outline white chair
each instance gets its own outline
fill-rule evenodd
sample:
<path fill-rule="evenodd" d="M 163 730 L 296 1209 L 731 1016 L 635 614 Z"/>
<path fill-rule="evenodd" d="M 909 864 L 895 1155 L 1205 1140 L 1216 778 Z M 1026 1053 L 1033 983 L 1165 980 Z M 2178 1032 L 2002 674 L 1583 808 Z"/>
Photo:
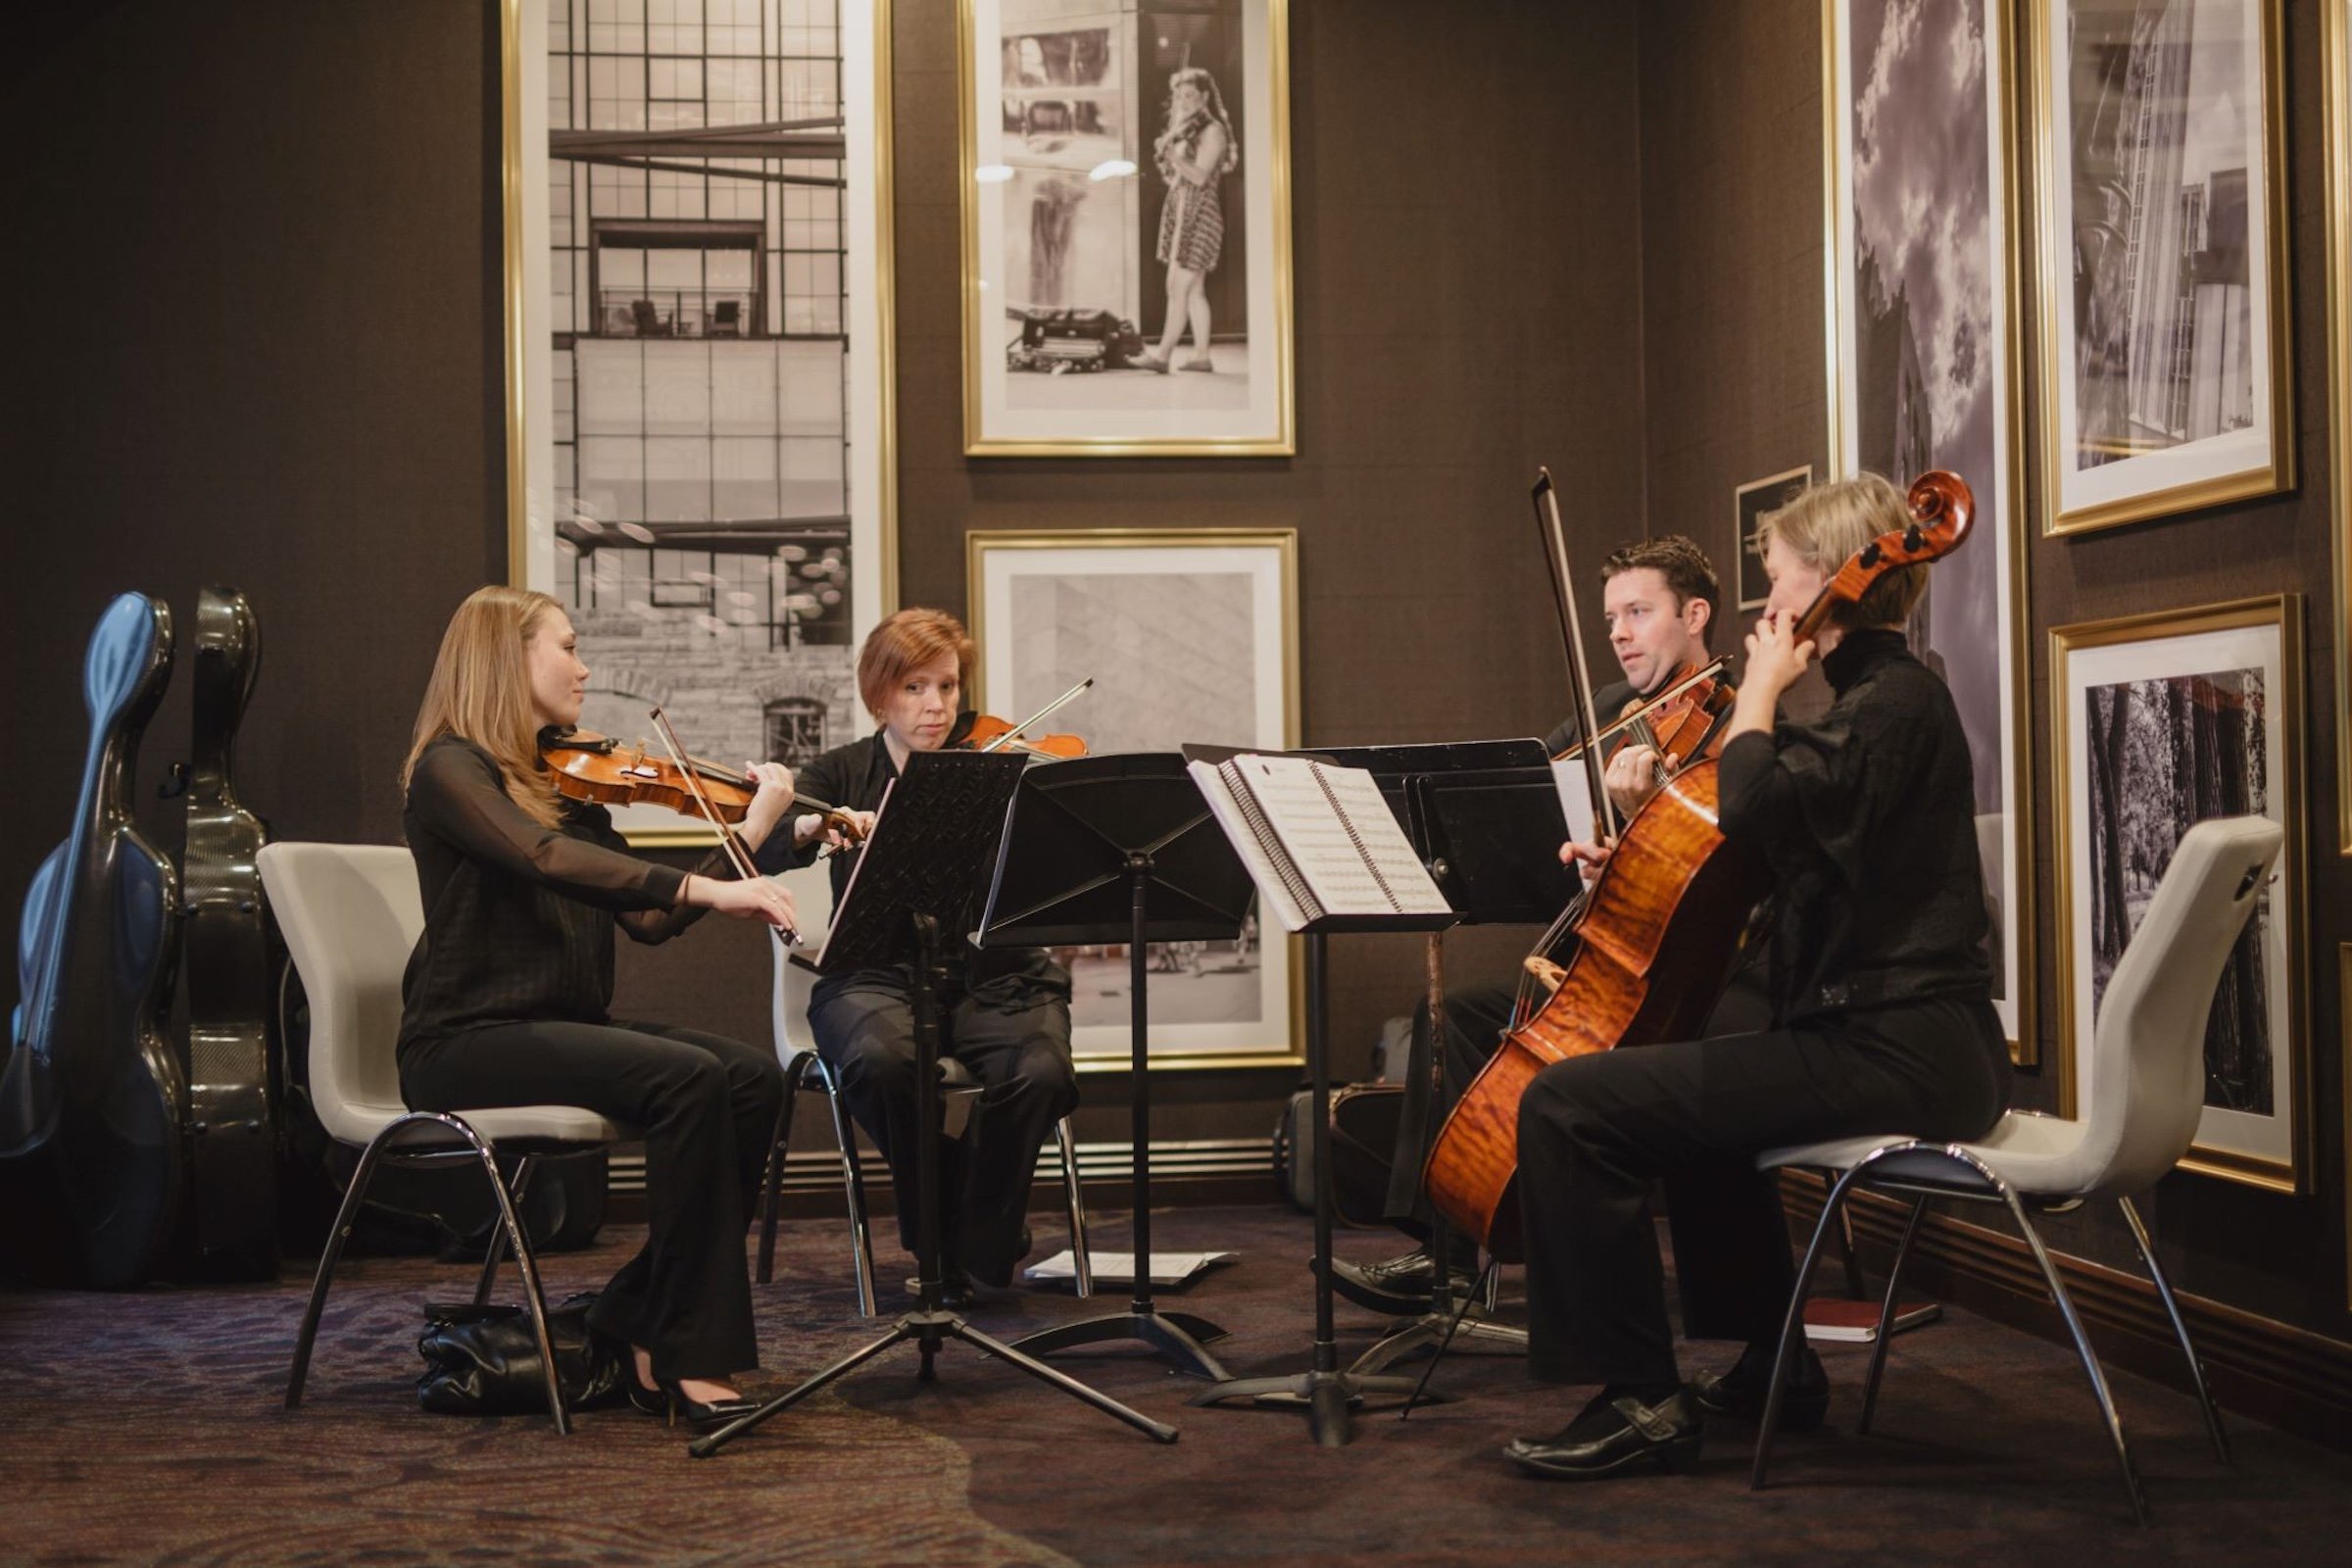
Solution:
<path fill-rule="evenodd" d="M 539 1160 L 586 1155 L 636 1134 L 581 1107 L 536 1106 L 443 1112 L 412 1112 L 401 1099 L 395 1051 L 402 1010 L 402 977 L 424 924 L 414 858 L 406 848 L 277 842 L 261 850 L 258 867 L 310 1004 L 309 1087 L 316 1111 L 330 1137 L 364 1151 L 326 1241 L 296 1347 L 284 1403 L 298 1407 L 333 1270 L 375 1171 L 383 1163 L 420 1166 L 478 1161 L 501 1210 L 473 1299 L 486 1302 L 504 1252 L 511 1246 L 522 1277 L 557 1431 L 568 1432 L 537 1265 L 518 1215 L 518 1202 Z M 511 1186 L 501 1175 L 495 1154 L 501 1149 L 521 1158 Z"/>
<path fill-rule="evenodd" d="M 762 1285 L 771 1281 L 782 1179 L 797 1090 L 806 1085 L 821 1087 L 826 1094 L 843 1169 L 860 1314 L 875 1316 L 877 1307 L 869 1225 L 856 1133 L 833 1071 L 817 1053 L 806 1019 L 815 972 L 776 948 L 771 997 L 772 1025 L 776 1051 L 785 1069 L 786 1085 L 763 1182 L 756 1278 Z M 799 953 L 811 956 L 821 948 L 832 911 L 830 868 L 821 862 L 782 873 L 781 879 L 791 893 L 803 939 Z M 1066 1116 L 1056 1124 L 1078 1297 L 1092 1296 L 1092 1279 L 1083 1200 L 1072 1125 Z M 977 1094 L 982 1087 L 961 1062 L 943 1058 L 940 1081 L 946 1094 Z"/>
<path fill-rule="evenodd" d="M 1907 1195 L 1914 1200 L 1889 1274 L 1856 1431 L 1867 1431 L 1883 1368 L 1901 1270 L 1931 1198 L 2004 1203 L 2018 1225 L 2079 1351 L 2107 1427 L 2137 1520 L 2147 1523 L 2145 1498 L 2107 1382 L 2069 1296 L 2027 1211 L 2059 1212 L 2097 1198 L 2113 1198 L 2125 1215 L 2184 1354 L 2217 1456 L 2230 1463 L 2228 1443 L 2181 1312 L 2130 1194 L 2152 1186 L 2189 1151 L 2203 1104 L 2205 1025 L 2220 976 L 2281 850 L 2282 828 L 2262 817 L 2231 817 L 2200 822 L 2184 836 L 2105 990 L 2095 1022 L 2084 1104 L 2077 1121 L 2011 1111 L 1980 1142 L 1948 1145 L 1899 1137 L 1855 1138 L 1768 1152 L 1759 1167 L 1809 1166 L 1843 1172 L 1831 1191 L 1800 1268 L 1783 1332 L 1751 1475 L 1751 1486 L 1761 1489 L 1809 1284 L 1826 1236 L 1853 1190 L 1866 1188 Z"/>

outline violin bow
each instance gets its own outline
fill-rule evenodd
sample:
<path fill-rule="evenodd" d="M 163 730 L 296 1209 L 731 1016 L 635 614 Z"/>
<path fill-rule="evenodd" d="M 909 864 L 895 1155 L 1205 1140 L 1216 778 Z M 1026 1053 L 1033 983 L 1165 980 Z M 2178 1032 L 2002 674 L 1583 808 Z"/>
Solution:
<path fill-rule="evenodd" d="M 1063 706 L 1092 687 L 1095 679 L 1090 676 L 1076 684 L 1020 723 L 1012 726 L 978 750 L 983 753 L 995 752 L 1014 740 L 1025 730 L 1040 722 Z"/>
<path fill-rule="evenodd" d="M 696 769 L 690 764 L 662 708 L 655 707 L 649 710 L 651 721 L 705 817 L 717 828 L 730 860 L 742 879 L 751 880 L 760 875 L 751 855 L 732 826 L 719 815 L 704 793 Z M 798 931 L 771 926 L 767 929 L 781 948 L 796 945 L 800 939 Z"/>

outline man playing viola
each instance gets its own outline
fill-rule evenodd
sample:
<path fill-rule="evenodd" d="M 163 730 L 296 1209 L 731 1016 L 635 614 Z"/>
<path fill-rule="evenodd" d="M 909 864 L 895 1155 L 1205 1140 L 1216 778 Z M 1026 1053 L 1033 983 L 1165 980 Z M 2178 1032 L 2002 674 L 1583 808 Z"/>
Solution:
<path fill-rule="evenodd" d="M 1722 588 L 1705 554 L 1686 536 L 1669 535 L 1624 545 L 1602 564 L 1604 621 L 1623 678 L 1594 693 L 1594 712 L 1604 729 L 1630 709 L 1648 702 L 1705 664 Z M 1520 988 L 1508 981 L 1449 986 L 1445 998 L 1446 1084 L 1444 1103 L 1430 1104 L 1430 1028 L 1426 1004 L 1417 1009 L 1385 1217 L 1415 1238 L 1429 1235 L 1431 1216 L 1420 1179 L 1429 1149 L 1452 1104 L 1496 1050 L 1500 1035 L 1512 1022 Z M 1334 1263 L 1334 1288 L 1361 1306 L 1396 1314 L 1418 1313 L 1431 1305 L 1433 1261 L 1425 1245 L 1395 1258 L 1369 1264 Z M 1620 812 L 1630 815 L 1654 794 L 1660 783 L 1657 753 L 1621 732 L 1603 739 L 1609 755 L 1603 784 Z M 1573 715 L 1550 732 L 1544 747 L 1555 756 L 1577 743 L 1579 726 Z M 1458 1273 L 1473 1261 L 1464 1242 L 1454 1261 Z M 1565 846 L 1562 860 L 1575 858 Z"/>

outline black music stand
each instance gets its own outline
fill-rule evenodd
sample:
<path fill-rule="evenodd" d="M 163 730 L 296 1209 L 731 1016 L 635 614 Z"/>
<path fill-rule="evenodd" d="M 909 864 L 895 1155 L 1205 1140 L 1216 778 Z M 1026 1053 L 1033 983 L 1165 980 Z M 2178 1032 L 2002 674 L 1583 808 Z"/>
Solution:
<path fill-rule="evenodd" d="M 1295 933 L 1306 937 L 1307 1064 L 1312 1099 L 1310 1115 L 1315 1195 L 1315 1336 L 1309 1369 L 1301 1373 L 1225 1380 L 1193 1396 L 1188 1403 L 1199 1407 L 1245 1400 L 1259 1408 L 1304 1409 L 1313 1441 L 1323 1447 L 1343 1446 L 1353 1440 L 1351 1408 L 1367 1396 L 1393 1395 L 1410 1397 L 1417 1392 L 1417 1381 L 1399 1376 L 1356 1374 L 1339 1369 L 1331 1285 L 1331 1261 L 1334 1204 L 1328 1129 L 1330 1097 L 1328 1066 L 1327 938 L 1332 933 L 1435 931 L 1453 924 L 1457 917 L 1449 910 L 1442 914 L 1326 915 L 1309 921 Z M 1215 762 L 1238 754 L 1229 748 L 1186 747 L 1187 758 Z M 1331 760 L 1330 753 L 1298 753 L 1318 760 Z M 1261 899 L 1261 913 L 1270 913 L 1270 905 Z"/>
<path fill-rule="evenodd" d="M 891 787 L 815 964 L 821 973 L 835 973 L 912 960 L 911 1000 L 917 1057 L 917 1304 L 884 1335 L 761 1406 L 689 1445 L 690 1455 L 703 1458 L 895 1346 L 912 1342 L 920 1353 L 919 1381 L 934 1381 L 934 1356 L 946 1340 L 956 1339 L 1020 1369 L 1162 1443 L 1176 1442 L 1178 1433 L 973 1328 L 957 1314 L 941 1309 L 937 1151 L 939 1032 L 938 980 L 943 939 L 960 942 L 968 926 L 981 871 L 993 858 L 1007 808 L 1027 760 L 1012 755 L 917 753 Z"/>
<path fill-rule="evenodd" d="M 1372 771 L 1401 827 L 1464 924 L 1548 923 L 1571 895 L 1555 856 L 1567 831 L 1548 759 L 1541 741 L 1521 740 L 1336 749 L 1325 756 Z M 1441 1351 L 1459 1340 L 1525 1351 L 1527 1331 L 1491 1321 L 1475 1281 L 1456 1282 L 1451 1275 L 1448 1226 L 1442 1213 L 1431 1220 L 1432 1308 L 1395 1328 L 1349 1366 L 1352 1373 L 1372 1374 L 1424 1348 Z M 1431 1055 L 1427 1064 L 1430 1112 L 1443 1100 L 1445 1055 L 1441 934 L 1431 934 Z"/>
<path fill-rule="evenodd" d="M 980 936 L 981 946 L 1128 945 L 1131 988 L 1131 1115 L 1135 1290 L 1129 1310 L 1055 1326 L 1016 1341 L 1013 1348 L 1042 1356 L 1087 1344 L 1139 1340 L 1187 1373 L 1224 1382 L 1230 1375 L 1202 1346 L 1228 1332 L 1199 1315 L 1157 1311 L 1152 1301 L 1149 1153 L 1150 1128 L 1147 943 L 1238 938 L 1255 890 L 1177 754 L 1133 754 L 1074 760 L 1027 772 L 1014 798 Z"/>

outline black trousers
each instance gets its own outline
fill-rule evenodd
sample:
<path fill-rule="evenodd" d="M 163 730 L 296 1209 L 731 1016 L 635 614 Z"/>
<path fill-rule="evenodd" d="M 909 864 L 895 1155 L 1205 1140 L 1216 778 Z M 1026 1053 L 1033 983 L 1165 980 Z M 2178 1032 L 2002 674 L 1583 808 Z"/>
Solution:
<path fill-rule="evenodd" d="M 1776 1178 L 1753 1168 L 1758 1152 L 1791 1144 L 1882 1133 L 1963 1140 L 1987 1132 L 2007 1103 L 2010 1071 L 2005 1039 L 1988 1003 L 1946 1001 L 1902 1004 L 1784 1029 L 1602 1053 L 1552 1064 L 1532 1080 L 1519 1116 L 1520 1192 L 1526 1238 L 1532 1369 L 1540 1379 L 1580 1384 L 1679 1382 L 1648 1194 L 1663 1180 L 1689 1338 L 1769 1342 L 1778 1333 L 1793 1283 L 1793 1261 Z"/>
<path fill-rule="evenodd" d="M 539 1019 L 488 1025 L 409 1046 L 400 1062 L 403 1097 L 412 1108 L 453 1110 L 537 1104 L 578 1105 L 644 1130 L 650 1232 L 645 1246 L 605 1286 L 590 1316 L 594 1329 L 649 1350 L 658 1379 L 721 1378 L 759 1365 L 744 1240 L 783 1094 L 783 1071 L 774 1054 L 721 1037 L 677 1027 L 615 1020 L 605 1025 Z"/>
<path fill-rule="evenodd" d="M 1047 1134 L 1078 1103 L 1077 1084 L 1071 1058 L 1069 1005 L 1064 992 L 1018 975 L 993 978 L 970 993 L 952 987 L 940 996 L 943 1054 L 961 1062 L 983 1086 L 959 1140 L 942 1145 L 940 1207 L 943 1259 L 989 1285 L 1006 1285 L 1023 1250 L 1020 1243 L 1036 1162 Z M 836 1072 L 850 1111 L 884 1155 L 893 1173 L 902 1244 L 913 1251 L 917 1219 L 916 1063 L 910 982 L 896 970 L 869 970 L 817 986 L 808 1014 L 820 1055 Z"/>

